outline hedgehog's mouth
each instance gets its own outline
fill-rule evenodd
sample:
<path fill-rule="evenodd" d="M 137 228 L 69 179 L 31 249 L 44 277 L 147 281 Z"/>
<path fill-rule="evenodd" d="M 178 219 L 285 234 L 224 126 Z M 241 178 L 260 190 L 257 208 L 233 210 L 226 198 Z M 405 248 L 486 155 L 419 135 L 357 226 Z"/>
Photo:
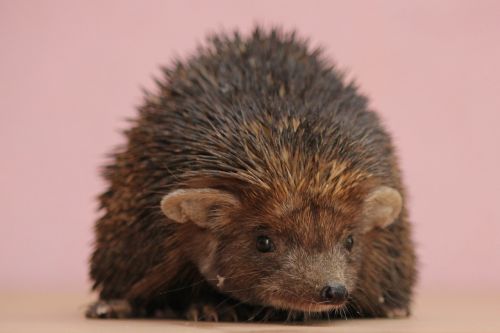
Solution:
<path fill-rule="evenodd" d="M 327 312 L 343 308 L 347 302 L 344 302 L 340 304 L 334 304 L 325 302 L 321 302 L 310 300 L 309 301 L 292 299 L 285 297 L 279 297 L 275 296 L 270 299 L 268 303 L 272 306 L 278 309 L 289 310 L 301 311 L 308 312 L 316 312 L 318 313 L 323 312 Z"/>

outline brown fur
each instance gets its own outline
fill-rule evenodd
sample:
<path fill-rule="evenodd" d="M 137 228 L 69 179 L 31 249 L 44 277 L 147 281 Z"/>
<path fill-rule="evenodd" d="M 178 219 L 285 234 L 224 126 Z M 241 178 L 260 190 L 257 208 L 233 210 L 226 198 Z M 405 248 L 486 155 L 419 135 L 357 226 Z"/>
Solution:
<path fill-rule="evenodd" d="M 134 316 L 152 315 L 166 311 L 193 319 L 221 317 L 260 319 L 307 317 L 310 313 L 327 317 L 342 313 L 351 316 L 390 316 L 395 313 L 408 313 L 416 275 L 415 258 L 406 208 L 405 194 L 393 146 L 377 115 L 368 108 L 367 101 L 352 83 L 346 84 L 341 74 L 316 50 L 312 50 L 293 34 L 256 29 L 250 37 L 218 35 L 186 62 L 177 62 L 158 82 L 159 92 L 148 95 L 131 129 L 127 131 L 128 144 L 118 151 L 104 173 L 110 187 L 100 198 L 103 215 L 96 224 L 96 241 L 89 271 L 102 301 L 125 300 L 131 304 Z M 351 297 L 341 306 L 324 305 L 318 297 L 322 286 L 333 281 L 345 285 Z M 255 250 L 255 238 L 264 234 L 272 239 L 276 250 L 271 253 L 261 253 Z M 377 189 L 387 189 L 393 196 L 376 197 L 371 204 L 369 199 Z M 345 240 L 350 234 L 356 239 L 352 252 L 345 251 Z M 382 214 L 379 222 L 369 222 L 376 214 Z M 180 188 L 192 196 L 178 197 Z M 384 205 L 393 206 L 392 217 Z M 210 304 L 220 305 L 215 312 Z M 209 192 L 212 197 L 198 197 Z M 89 316 L 95 315 L 90 307 Z"/>

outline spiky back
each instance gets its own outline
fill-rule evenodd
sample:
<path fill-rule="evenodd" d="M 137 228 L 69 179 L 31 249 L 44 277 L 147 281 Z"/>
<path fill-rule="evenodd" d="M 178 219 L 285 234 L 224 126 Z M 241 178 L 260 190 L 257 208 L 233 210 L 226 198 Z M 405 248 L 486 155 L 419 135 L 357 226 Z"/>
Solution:
<path fill-rule="evenodd" d="M 378 117 L 367 109 L 367 100 L 358 94 L 354 85 L 345 83 L 343 76 L 323 59 L 320 50 L 310 51 L 306 42 L 296 38 L 294 34 L 285 34 L 275 30 L 266 33 L 257 29 L 250 38 L 243 39 L 238 35 L 212 37 L 207 45 L 186 63 L 177 63 L 173 70 L 165 69 L 165 78 L 159 81 L 160 93 L 151 97 L 142 109 L 138 125 L 132 132 L 131 145 L 137 140 L 144 158 L 155 164 L 154 171 L 162 170 L 164 177 L 178 177 L 201 175 L 228 175 L 262 187 L 278 186 L 292 188 L 301 186 L 323 190 L 346 169 L 390 179 L 392 150 L 388 137 L 379 124 Z"/>

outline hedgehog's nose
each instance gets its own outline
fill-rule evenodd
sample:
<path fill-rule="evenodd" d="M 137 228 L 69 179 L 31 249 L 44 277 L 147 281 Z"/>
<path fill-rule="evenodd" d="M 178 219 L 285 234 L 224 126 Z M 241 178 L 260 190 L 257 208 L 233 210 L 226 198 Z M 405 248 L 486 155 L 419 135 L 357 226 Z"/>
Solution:
<path fill-rule="evenodd" d="M 333 304 L 340 304 L 347 300 L 348 296 L 348 292 L 344 285 L 338 284 L 332 284 L 325 286 L 321 291 L 321 298 L 325 301 L 327 301 Z"/>

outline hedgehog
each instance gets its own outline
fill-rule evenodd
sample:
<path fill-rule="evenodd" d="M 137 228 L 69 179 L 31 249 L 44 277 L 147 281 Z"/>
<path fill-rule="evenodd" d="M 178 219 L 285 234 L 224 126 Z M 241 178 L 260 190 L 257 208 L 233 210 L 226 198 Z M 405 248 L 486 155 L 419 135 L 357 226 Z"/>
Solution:
<path fill-rule="evenodd" d="M 101 214 L 95 225 L 95 245 L 90 260 L 90 276 L 99 299 L 88 307 L 86 315 L 91 318 L 161 317 L 211 321 L 328 319 L 342 317 L 403 317 L 409 315 L 417 269 L 404 185 L 391 137 L 359 88 L 325 56 L 321 48 L 311 48 L 308 40 L 277 28 L 255 28 L 250 34 L 230 33 L 213 34 L 185 61 L 176 60 L 171 66 L 163 68 L 155 92 L 146 92 L 144 100 L 125 135 L 127 142 L 112 154 L 111 161 L 102 171 L 108 188 L 99 198 Z"/>

